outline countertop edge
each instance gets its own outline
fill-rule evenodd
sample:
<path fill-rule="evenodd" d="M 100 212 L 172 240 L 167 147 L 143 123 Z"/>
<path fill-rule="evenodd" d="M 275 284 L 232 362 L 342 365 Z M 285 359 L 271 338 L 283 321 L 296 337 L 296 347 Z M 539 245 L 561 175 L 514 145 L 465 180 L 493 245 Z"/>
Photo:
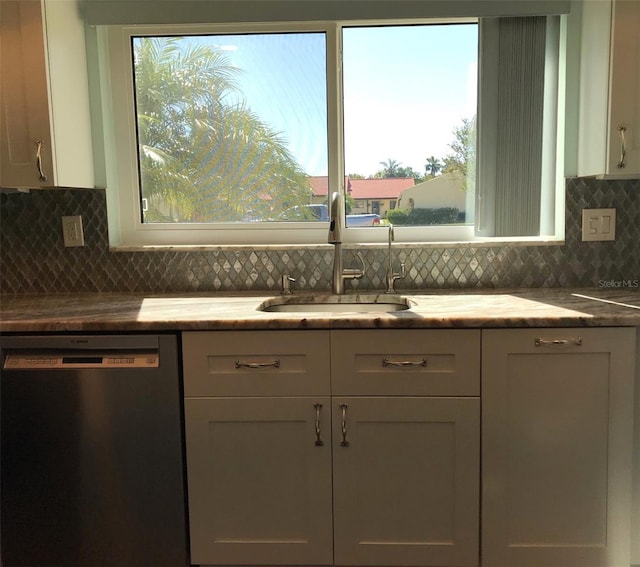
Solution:
<path fill-rule="evenodd" d="M 507 328 L 640 326 L 640 292 L 633 290 L 615 290 L 555 288 L 551 289 L 483 290 L 450 290 L 425 293 L 398 293 L 411 299 L 412 310 L 390 313 L 268 313 L 257 310 L 260 304 L 277 296 L 272 294 L 233 293 L 229 294 L 201 293 L 170 294 L 118 293 L 28 295 L 0 295 L 0 333 L 77 332 L 152 332 L 220 330 L 387 329 Z"/>

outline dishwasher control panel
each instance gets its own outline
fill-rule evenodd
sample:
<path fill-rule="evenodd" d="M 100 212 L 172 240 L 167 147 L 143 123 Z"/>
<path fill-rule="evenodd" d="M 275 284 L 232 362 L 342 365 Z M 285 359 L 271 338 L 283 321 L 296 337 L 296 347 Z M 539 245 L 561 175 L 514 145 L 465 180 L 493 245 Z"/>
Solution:
<path fill-rule="evenodd" d="M 7 370 L 11 369 L 16 370 L 28 369 L 99 368 L 107 369 L 112 368 L 159 368 L 159 357 L 157 352 L 137 352 L 95 353 L 88 352 L 74 353 L 26 353 L 22 352 L 6 354 L 3 363 L 3 368 Z"/>

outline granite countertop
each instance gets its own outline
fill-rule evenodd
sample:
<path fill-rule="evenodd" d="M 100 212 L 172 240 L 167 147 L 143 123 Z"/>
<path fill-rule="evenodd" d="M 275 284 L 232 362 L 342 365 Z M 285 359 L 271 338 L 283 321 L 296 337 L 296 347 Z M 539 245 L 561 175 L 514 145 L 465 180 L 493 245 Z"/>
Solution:
<path fill-rule="evenodd" d="M 257 310 L 263 302 L 274 301 L 274 294 L 228 293 L 145 294 L 137 293 L 57 294 L 45 295 L 0 295 L 0 332 L 126 331 L 290 329 L 377 328 L 460 328 L 578 326 L 640 326 L 640 289 L 548 289 L 491 290 L 434 290 L 427 293 L 399 293 L 413 306 L 409 310 L 384 313 L 321 312 L 273 313 Z M 306 294 L 298 293 L 290 297 L 294 302 Z M 352 301 L 354 293 L 344 297 Z"/>

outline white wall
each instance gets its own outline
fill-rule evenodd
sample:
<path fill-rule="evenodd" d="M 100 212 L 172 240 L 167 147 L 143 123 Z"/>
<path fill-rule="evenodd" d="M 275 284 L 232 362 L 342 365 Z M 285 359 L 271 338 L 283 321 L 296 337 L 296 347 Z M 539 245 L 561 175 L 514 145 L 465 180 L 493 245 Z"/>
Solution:
<path fill-rule="evenodd" d="M 454 174 L 445 174 L 423 182 L 402 191 L 399 197 L 397 207 L 406 209 L 410 198 L 414 200 L 414 208 L 430 208 L 453 207 L 457 208 L 461 211 L 465 211 L 467 195 L 462 189 L 462 180 Z"/>

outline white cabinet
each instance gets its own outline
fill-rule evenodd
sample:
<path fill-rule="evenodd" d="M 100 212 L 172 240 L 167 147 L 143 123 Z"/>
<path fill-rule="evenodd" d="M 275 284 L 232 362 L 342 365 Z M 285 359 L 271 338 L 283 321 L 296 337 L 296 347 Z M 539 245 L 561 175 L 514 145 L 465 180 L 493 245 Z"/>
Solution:
<path fill-rule="evenodd" d="M 580 84 L 578 175 L 629 178 L 640 178 L 640 3 L 636 0 L 600 0 L 581 2 L 582 14 Z"/>
<path fill-rule="evenodd" d="M 277 332 L 223 332 L 183 333 L 183 345 L 185 396 L 185 417 L 191 561 L 197 564 L 327 565 L 332 563 L 331 462 L 329 380 L 329 335 L 317 331 L 301 332 L 281 331 Z"/>
<path fill-rule="evenodd" d="M 437 396 L 480 396 L 479 366 L 480 354 L 480 332 L 476 330 L 417 330 L 357 330 L 333 331 L 331 340 L 332 386 L 332 395 Z"/>
<path fill-rule="evenodd" d="M 482 567 L 503 567 L 507 565 L 558 567 L 617 567 L 630 564 L 630 521 L 635 329 L 577 329 L 483 330 L 482 449 Z"/>
<path fill-rule="evenodd" d="M 479 432 L 480 406 L 478 398 L 339 397 L 333 401 L 334 507 L 334 544 L 336 565 L 478 566 L 479 496 Z"/>
<path fill-rule="evenodd" d="M 187 466 L 192 562 L 213 565 L 399 565 L 478 566 L 479 500 L 479 405 L 480 331 L 314 331 L 196 332 L 183 334 Z"/>
<path fill-rule="evenodd" d="M 0 4 L 0 152 L 0 187 L 17 187 L 32 188 L 57 186 L 94 187 L 93 161 L 84 34 L 84 25 L 79 12 L 79 4 L 74 0 L 3 0 Z"/>
<path fill-rule="evenodd" d="M 185 397 L 240 396 L 265 397 L 292 396 L 328 396 L 330 392 L 330 367 L 329 334 L 323 331 L 285 331 L 265 332 L 223 331 L 217 332 L 195 332 L 183 333 L 183 361 Z"/>
<path fill-rule="evenodd" d="M 480 402 L 479 391 L 480 331 L 414 330 L 364 331 L 333 331 L 331 335 L 333 412 L 334 561 L 336 565 L 478 566 Z"/>
<path fill-rule="evenodd" d="M 185 402 L 191 557 L 194 564 L 328 565 L 332 563 L 330 406 L 328 397 L 309 398 L 187 398 Z"/>

